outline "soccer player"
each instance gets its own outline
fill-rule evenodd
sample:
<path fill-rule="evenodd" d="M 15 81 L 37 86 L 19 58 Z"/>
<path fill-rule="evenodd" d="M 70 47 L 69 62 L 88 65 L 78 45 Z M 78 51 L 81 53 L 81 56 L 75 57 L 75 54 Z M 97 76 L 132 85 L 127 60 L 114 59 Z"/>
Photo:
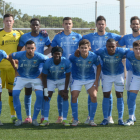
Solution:
<path fill-rule="evenodd" d="M 40 78 L 38 78 L 40 74 L 39 67 L 40 63 L 42 63 L 46 61 L 45 56 L 40 53 L 35 52 L 36 46 L 35 48 L 35 43 L 32 41 L 30 40 L 26 42 L 25 47 L 25 51 L 13 53 L 9 56 L 10 58 L 10 60 L 15 59 L 19 60 L 18 61 L 18 69 L 15 67 L 14 66 L 15 69 L 18 73 L 19 74 L 15 79 L 13 91 L 13 96 L 14 108 L 15 108 L 18 120 L 15 122 L 15 126 L 20 126 L 22 123 L 21 106 L 19 98 L 20 92 L 26 85 L 30 83 L 35 90 L 36 96 L 36 101 L 34 107 L 34 111 L 32 124 L 36 126 L 38 126 L 39 125 L 37 121 L 38 120 L 36 120 L 42 105 L 43 97 L 43 88 L 42 83 Z"/>
<path fill-rule="evenodd" d="M 126 57 L 129 61 L 130 62 L 132 67 L 131 66 L 132 70 L 132 76 L 130 84 L 128 102 L 126 103 L 128 103 L 129 119 L 123 124 L 127 126 L 134 125 L 134 116 L 135 118 L 134 114 L 135 110 L 136 98 L 138 93 L 140 89 L 140 40 L 136 40 L 138 41 L 133 42 L 133 51 L 130 51 L 126 56 Z"/>
<path fill-rule="evenodd" d="M 132 17 L 131 16 L 130 23 L 130 28 L 132 28 L 132 34 L 128 34 L 123 37 L 119 42 L 120 45 L 122 46 L 126 45 L 126 49 L 127 48 L 133 49 L 133 42 L 140 39 L 140 30 L 139 32 L 140 24 L 140 19 L 136 16 Z M 126 67 L 127 71 L 126 82 L 127 98 L 127 104 L 128 106 L 129 94 L 130 94 L 129 89 L 132 76 L 132 67 L 128 59 L 126 59 Z M 134 121 L 136 121 L 136 117 L 134 117 Z M 136 105 L 134 107 L 136 110 Z"/>
<path fill-rule="evenodd" d="M 50 41 L 49 36 L 44 33 L 39 32 L 40 26 L 40 20 L 36 18 L 32 18 L 30 22 L 31 32 L 27 33 L 26 33 L 23 35 L 21 37 L 19 41 L 19 47 L 23 48 L 28 40 L 30 40 L 34 41 L 36 45 L 36 50 L 34 51 L 44 54 L 44 49 L 45 45 L 49 47 L 51 42 Z M 30 84 L 28 85 L 26 85 L 25 90 L 25 96 L 24 101 L 26 113 L 27 117 L 24 122 L 25 123 L 32 123 L 31 112 L 31 97 L 32 89 Z M 44 64 L 40 64 L 40 72 L 42 71 L 43 65 Z"/>
<path fill-rule="evenodd" d="M 8 57 L 5 51 L 1 50 L 0 51 L 0 61 L 1 63 L 2 59 L 8 59 Z M 1 116 L 2 106 L 1 96 L 2 92 L 2 86 L 1 77 L 0 79 L 0 114 Z M 0 125 L 3 125 L 1 122 L 0 120 Z"/>
<path fill-rule="evenodd" d="M 105 31 L 106 25 L 106 19 L 102 16 L 98 16 L 96 20 L 96 26 L 98 31 L 94 33 L 86 34 L 88 35 L 83 35 L 83 38 L 89 40 L 91 44 L 91 50 L 94 51 L 98 49 L 106 46 L 106 41 L 110 38 L 112 38 L 116 40 L 117 41 L 119 41 L 121 38 L 121 36 L 116 34 L 107 32 Z M 113 98 L 111 93 L 110 95 L 110 105 L 108 117 L 108 122 L 110 123 L 114 123 L 113 119 L 112 118 L 112 114 L 113 102 Z M 88 110 L 90 113 L 90 105 L 89 107 L 91 100 L 89 95 L 88 100 Z M 88 124 L 90 120 L 89 116 L 88 114 L 87 121 L 86 119 L 85 124 Z M 96 67 L 95 68 L 96 70 Z"/>
<path fill-rule="evenodd" d="M 42 126 L 49 125 L 48 119 L 50 106 L 50 102 L 53 92 L 56 89 L 54 88 L 58 88 L 59 92 L 59 95 L 63 98 L 62 107 L 63 116 L 63 121 L 62 123 L 66 126 L 70 126 L 69 122 L 67 121 L 67 117 L 69 105 L 68 100 L 68 88 L 70 77 L 71 69 L 71 65 L 69 60 L 64 57 L 62 57 L 63 51 L 62 47 L 53 47 L 51 52 L 53 57 L 47 60 L 44 65 L 43 67 L 42 76 L 42 80 L 44 88 L 44 99 L 45 97 L 44 106 L 44 120 L 40 125 Z"/>
<path fill-rule="evenodd" d="M 3 22 L 5 26 L 3 30 L 2 28 L 0 31 L 0 50 L 4 50 L 7 54 L 8 55 L 14 52 L 20 51 L 20 48 L 18 47 L 19 39 L 23 33 L 23 32 L 15 30 L 12 29 L 14 22 L 14 18 L 12 14 L 5 14 L 3 18 Z M 13 86 L 15 75 L 15 71 L 12 66 L 10 62 L 7 60 L 5 59 L 4 58 L 0 64 L 0 67 L 2 83 L 2 88 L 4 88 L 8 89 L 9 97 L 9 103 L 11 115 L 11 121 L 14 123 L 17 118 L 16 117 L 16 116 L 13 104 L 13 99 L 12 92 Z"/>
<path fill-rule="evenodd" d="M 62 56 L 67 58 L 68 59 L 71 54 L 75 52 L 78 48 L 79 41 L 81 40 L 82 36 L 79 34 L 72 31 L 73 24 L 72 20 L 73 19 L 69 17 L 65 17 L 63 20 L 63 25 L 62 25 L 64 29 L 64 31 L 56 35 L 55 36 L 53 40 L 52 39 L 52 43 L 51 46 L 54 47 L 58 45 L 59 46 L 63 48 L 63 52 Z M 57 121 L 55 122 L 57 123 L 61 123 L 63 119 L 62 116 L 63 116 L 62 111 L 62 99 L 61 95 L 58 94 L 57 100 L 58 106 L 58 110 L 59 116 Z M 50 46 L 49 50 L 51 48 Z"/>
<path fill-rule="evenodd" d="M 102 125 L 106 125 L 108 124 L 108 120 L 109 102 L 109 98 L 111 93 L 112 85 L 114 82 L 116 94 L 117 100 L 118 118 L 118 125 L 124 125 L 123 120 L 124 105 L 123 98 L 124 80 L 124 68 L 122 62 L 123 57 L 125 56 L 130 49 L 117 47 L 115 40 L 110 38 L 110 39 L 107 40 L 106 47 L 101 48 L 95 52 L 98 56 L 99 54 L 102 64 L 102 77 L 103 95 L 104 95 L 103 100 L 102 106 L 104 119 L 101 124 Z"/>
<path fill-rule="evenodd" d="M 89 94 L 91 99 L 90 106 L 90 120 L 89 124 L 92 126 L 97 126 L 97 125 L 94 121 L 94 117 L 96 112 L 97 104 L 97 96 L 98 82 L 101 70 L 101 67 L 100 62 L 97 55 L 94 53 L 89 51 L 90 49 L 90 43 L 88 40 L 84 39 L 80 41 L 79 44 L 80 57 L 76 57 L 73 53 L 69 58 L 72 64 L 72 76 L 73 80 L 71 86 L 72 103 L 71 104 L 72 110 L 72 114 L 74 118 L 73 123 L 72 121 L 72 126 L 77 126 L 78 124 L 78 106 L 77 99 L 81 90 L 82 86 L 84 85 L 86 89 Z M 94 71 L 93 64 L 97 66 L 97 72 Z M 95 72 L 96 74 L 96 79 L 95 76 Z"/>

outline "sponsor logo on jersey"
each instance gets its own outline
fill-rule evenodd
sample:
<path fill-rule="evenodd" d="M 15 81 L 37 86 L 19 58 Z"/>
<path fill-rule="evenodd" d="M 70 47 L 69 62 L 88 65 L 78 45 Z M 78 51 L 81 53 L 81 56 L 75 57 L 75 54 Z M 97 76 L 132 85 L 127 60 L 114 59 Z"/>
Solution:
<path fill-rule="evenodd" d="M 44 39 L 41 37 L 38 39 L 41 41 Z"/>
<path fill-rule="evenodd" d="M 73 35 L 72 39 L 75 40 L 75 37 Z"/>
<path fill-rule="evenodd" d="M 106 40 L 108 37 L 109 36 L 105 36 Z"/>
<path fill-rule="evenodd" d="M 16 33 L 13 33 L 13 36 L 16 37 Z"/>

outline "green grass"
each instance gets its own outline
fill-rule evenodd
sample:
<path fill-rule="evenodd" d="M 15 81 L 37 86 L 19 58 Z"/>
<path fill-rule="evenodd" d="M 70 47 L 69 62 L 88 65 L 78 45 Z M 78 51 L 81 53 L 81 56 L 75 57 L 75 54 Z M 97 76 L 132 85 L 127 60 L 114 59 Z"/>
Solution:
<path fill-rule="evenodd" d="M 111 139 L 116 140 L 138 140 L 140 135 L 140 118 L 139 120 L 140 113 L 139 109 L 140 107 L 140 103 L 139 105 L 140 99 L 138 94 L 137 99 L 137 104 L 136 115 L 137 121 L 134 126 L 118 126 L 117 124 L 118 116 L 116 104 L 116 98 L 115 93 L 113 87 L 113 96 L 114 100 L 113 105 L 113 111 L 112 113 L 115 124 L 110 124 L 107 126 L 102 126 L 98 125 L 97 127 L 92 127 L 88 125 L 85 125 L 84 122 L 86 119 L 88 113 L 87 108 L 87 95 L 85 91 L 85 88 L 83 87 L 81 92 L 79 96 L 78 105 L 79 103 L 79 120 L 81 123 L 76 127 L 66 127 L 61 124 L 55 124 L 58 115 L 57 108 L 57 101 L 56 99 L 57 95 L 57 91 L 54 93 L 51 102 L 51 106 L 49 118 L 50 125 L 45 127 L 40 127 L 42 126 L 37 127 L 33 126 L 30 124 L 23 124 L 22 126 L 18 127 L 17 127 L 10 123 L 10 112 L 8 102 L 8 94 L 6 89 L 3 90 L 2 97 L 2 105 L 3 103 L 2 113 L 0 117 L 0 119 L 4 124 L 4 126 L 0 126 L 0 140 L 29 140 L 27 139 L 34 140 L 42 139 L 48 140 L 46 139 L 53 140 L 69 140 L 73 139 L 78 140 L 86 140 L 99 139 L 107 140 Z M 101 87 L 99 87 L 98 96 L 98 105 L 95 117 L 95 123 L 100 124 L 103 119 L 102 108 L 102 100 L 103 96 L 101 91 Z M 23 120 L 26 118 L 24 104 L 24 91 L 22 91 L 20 95 L 21 102 L 22 106 L 22 112 Z M 128 111 L 126 101 L 126 91 L 124 91 L 124 102 L 125 106 L 124 115 L 124 121 L 129 118 L 128 117 Z M 33 113 L 33 107 L 35 99 L 35 93 L 33 93 L 32 96 L 32 115 Z M 71 107 L 69 107 L 68 120 L 71 121 Z M 40 120 L 40 115 L 39 113 L 38 120 L 39 122 Z M 69 95 L 70 97 L 70 92 Z"/>

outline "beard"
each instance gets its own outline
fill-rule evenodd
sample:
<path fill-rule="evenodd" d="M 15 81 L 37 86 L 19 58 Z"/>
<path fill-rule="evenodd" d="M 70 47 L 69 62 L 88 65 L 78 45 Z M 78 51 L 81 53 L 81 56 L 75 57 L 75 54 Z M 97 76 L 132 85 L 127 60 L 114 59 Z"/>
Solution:
<path fill-rule="evenodd" d="M 133 32 L 138 32 L 139 30 L 139 28 L 136 29 L 132 28 Z"/>

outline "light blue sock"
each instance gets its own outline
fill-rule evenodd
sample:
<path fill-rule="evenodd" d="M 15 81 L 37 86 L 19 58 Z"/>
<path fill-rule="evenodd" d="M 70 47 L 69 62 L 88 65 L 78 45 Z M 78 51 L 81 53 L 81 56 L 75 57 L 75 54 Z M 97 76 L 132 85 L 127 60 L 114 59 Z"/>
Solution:
<path fill-rule="evenodd" d="M 35 90 L 36 96 L 36 101 L 34 107 L 33 119 L 32 120 L 38 119 L 37 118 L 37 117 L 39 113 L 42 106 L 43 98 L 43 91 L 41 90 L 37 90 L 36 92 Z"/>
<path fill-rule="evenodd" d="M 122 118 L 121 119 L 123 118 L 124 108 L 124 103 L 123 98 L 117 98 L 117 103 L 118 115 L 118 119 Z"/>
<path fill-rule="evenodd" d="M 128 103 L 129 116 L 130 115 L 134 115 L 134 110 L 135 112 L 134 108 L 137 95 L 138 94 L 136 94 L 132 92 L 130 92 Z"/>
<path fill-rule="evenodd" d="M 12 92 L 13 96 L 13 101 L 15 112 L 16 110 L 17 118 L 20 120 L 22 120 L 21 107 L 20 98 L 19 100 L 20 90 L 13 90 L 13 94 Z"/>
<path fill-rule="evenodd" d="M 104 119 L 107 119 L 108 117 L 109 103 L 109 98 L 104 98 L 106 97 L 103 98 L 102 107 Z"/>
<path fill-rule="evenodd" d="M 44 117 L 48 117 L 49 115 L 50 106 L 50 102 L 51 98 L 49 98 L 49 101 L 45 101 L 44 99 L 43 103 L 44 101 L 44 107 L 43 111 L 44 109 L 44 115 L 43 113 Z"/>
<path fill-rule="evenodd" d="M 58 94 L 57 98 L 57 102 L 58 112 L 59 116 L 63 116 L 62 107 L 63 98 Z"/>
<path fill-rule="evenodd" d="M 88 116 L 90 116 L 90 106 L 91 100 L 90 95 L 88 95 Z"/>
<path fill-rule="evenodd" d="M 0 101 L 0 114 L 1 116 L 2 106 L 2 101 Z"/>
<path fill-rule="evenodd" d="M 31 99 L 32 101 L 31 95 L 25 95 L 24 100 L 24 102 L 26 113 L 27 116 L 31 116 Z"/>
<path fill-rule="evenodd" d="M 94 117 L 96 112 L 97 106 L 97 102 L 95 103 L 91 102 L 90 105 L 90 120 L 94 120 Z"/>
<path fill-rule="evenodd" d="M 73 103 L 71 102 L 72 111 L 72 115 L 74 118 L 74 120 L 78 120 L 78 103 Z"/>
<path fill-rule="evenodd" d="M 111 92 L 109 100 L 109 106 L 108 117 L 111 116 L 112 116 L 113 103 L 113 97 Z"/>
<path fill-rule="evenodd" d="M 63 112 L 63 118 L 67 118 L 68 111 L 69 107 L 69 103 L 68 100 L 63 100 L 63 104 L 62 108 Z"/>

